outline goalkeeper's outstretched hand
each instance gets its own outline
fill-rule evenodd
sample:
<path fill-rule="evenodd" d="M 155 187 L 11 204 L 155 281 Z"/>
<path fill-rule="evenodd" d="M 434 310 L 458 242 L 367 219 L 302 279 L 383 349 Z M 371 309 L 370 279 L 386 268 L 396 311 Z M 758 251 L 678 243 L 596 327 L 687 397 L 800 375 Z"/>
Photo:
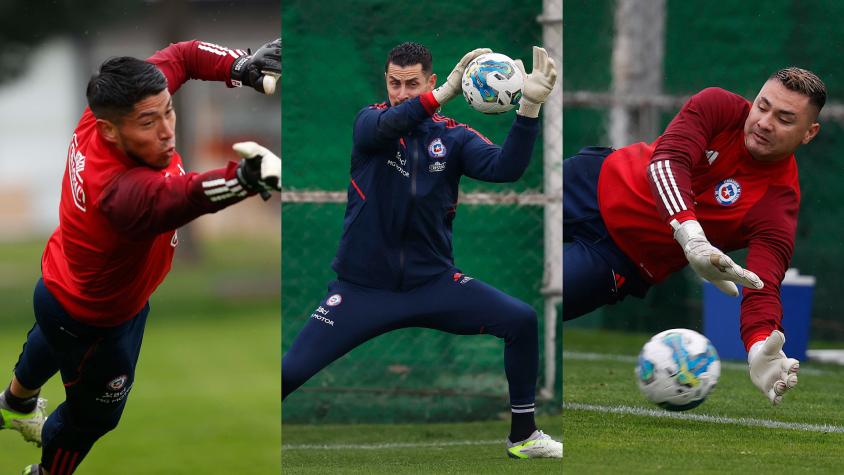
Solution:
<path fill-rule="evenodd" d="M 778 405 L 782 400 L 783 395 L 789 390 L 795 387 L 798 383 L 799 361 L 793 358 L 788 358 L 782 350 L 785 340 L 783 333 L 775 329 L 766 340 L 757 342 L 752 345 L 748 353 L 748 359 L 750 376 L 753 383 L 762 393 L 766 395 L 773 405 Z"/>
<path fill-rule="evenodd" d="M 276 83 L 281 74 L 281 39 L 279 38 L 264 45 L 255 52 L 239 57 L 232 63 L 230 76 L 233 83 L 252 87 L 259 92 L 269 95 L 273 94 L 276 88 Z"/>
<path fill-rule="evenodd" d="M 754 272 L 745 269 L 735 263 L 732 259 L 710 243 L 698 221 L 694 220 L 688 220 L 681 223 L 674 219 L 670 224 L 674 230 L 674 237 L 682 247 L 691 268 L 701 277 L 709 281 L 725 294 L 735 297 L 739 295 L 736 284 L 753 289 L 763 289 L 763 282 Z"/>
<path fill-rule="evenodd" d="M 236 172 L 237 180 L 247 191 L 260 193 L 264 200 L 268 200 L 271 196 L 269 191 L 281 191 L 281 159 L 266 148 L 254 142 L 241 142 L 233 145 L 233 148 L 242 158 Z"/>
<path fill-rule="evenodd" d="M 464 72 L 469 63 L 480 55 L 493 52 L 488 48 L 479 48 L 471 51 L 463 56 L 448 76 L 445 82 L 433 90 L 434 97 L 439 104 L 443 105 L 461 93 L 462 89 L 461 83 Z"/>
<path fill-rule="evenodd" d="M 515 60 L 516 65 L 521 71 L 525 79 L 522 96 L 517 114 L 527 117 L 537 118 L 538 117 L 541 106 L 550 94 L 555 84 L 557 75 L 555 64 L 545 49 L 537 46 L 533 46 L 533 56 L 532 73 L 526 74 L 522 60 Z"/>

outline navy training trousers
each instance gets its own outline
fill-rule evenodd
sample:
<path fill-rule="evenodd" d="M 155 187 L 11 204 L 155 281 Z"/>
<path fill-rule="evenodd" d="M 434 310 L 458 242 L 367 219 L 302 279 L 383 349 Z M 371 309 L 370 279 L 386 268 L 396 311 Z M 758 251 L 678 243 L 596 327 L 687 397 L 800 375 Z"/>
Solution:
<path fill-rule="evenodd" d="M 630 295 L 643 298 L 650 286 L 642 277 L 637 267 L 618 247 L 610 236 L 599 210 L 597 189 L 600 170 L 604 160 L 614 149 L 601 147 L 588 147 L 563 162 L 564 195 L 563 226 L 563 319 L 568 320 L 576 318 L 607 304 L 614 304 Z"/>
<path fill-rule="evenodd" d="M 536 313 L 532 307 L 476 279 L 471 278 L 453 269 L 412 290 L 402 292 L 364 287 L 340 280 L 330 282 L 326 296 L 310 317 L 283 358 L 282 367 L 282 392 L 284 398 L 333 361 L 365 342 L 381 334 L 401 328 L 416 327 L 429 328 L 460 335 L 490 334 L 505 340 L 504 365 L 509 388 L 511 404 L 534 404 L 538 365 L 538 333 Z"/>

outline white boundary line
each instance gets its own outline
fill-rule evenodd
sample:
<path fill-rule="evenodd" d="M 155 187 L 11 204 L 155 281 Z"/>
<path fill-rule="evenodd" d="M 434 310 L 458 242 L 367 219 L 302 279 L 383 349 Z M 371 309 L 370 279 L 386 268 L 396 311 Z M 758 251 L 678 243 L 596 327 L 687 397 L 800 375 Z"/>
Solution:
<path fill-rule="evenodd" d="M 376 450 L 391 449 L 414 448 L 431 448 L 461 446 L 500 445 L 504 447 L 504 439 L 499 440 L 475 440 L 441 441 L 410 443 L 387 443 L 365 444 L 282 444 L 282 450 Z"/>
<path fill-rule="evenodd" d="M 583 411 L 653 417 L 723 424 L 729 424 L 750 427 L 763 427 L 768 428 L 794 430 L 808 432 L 837 433 L 844 433 L 844 427 L 826 424 L 811 424 L 749 418 L 737 418 L 699 414 L 682 413 L 628 406 L 607 406 L 577 403 L 564 403 L 563 410 Z"/>
<path fill-rule="evenodd" d="M 635 364 L 637 361 L 637 357 L 628 355 L 595 353 L 570 351 L 563 351 L 563 359 L 579 360 L 584 361 L 614 361 Z M 745 372 L 747 371 L 747 365 L 743 363 L 725 361 L 721 361 L 721 365 L 722 369 L 739 370 Z M 823 375 L 831 372 L 815 368 L 807 368 L 801 364 L 800 375 Z"/>

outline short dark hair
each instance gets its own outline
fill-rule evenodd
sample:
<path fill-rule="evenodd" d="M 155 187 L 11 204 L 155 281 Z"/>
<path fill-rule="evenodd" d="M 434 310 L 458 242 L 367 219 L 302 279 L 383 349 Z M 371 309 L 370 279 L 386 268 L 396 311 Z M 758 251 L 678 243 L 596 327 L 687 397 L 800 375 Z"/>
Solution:
<path fill-rule="evenodd" d="M 825 84 L 817 75 L 810 71 L 797 67 L 792 66 L 778 70 L 769 77 L 769 80 L 777 80 L 788 89 L 804 95 L 808 97 L 811 104 L 817 107 L 818 111 L 824 106 L 827 96 L 827 92 Z"/>
<path fill-rule="evenodd" d="M 385 74 L 391 63 L 397 66 L 402 67 L 412 66 L 416 64 L 421 64 L 423 72 L 430 75 L 432 71 L 432 56 L 428 48 L 418 43 L 412 42 L 405 42 L 395 47 L 390 51 L 385 67 Z"/>
<path fill-rule="evenodd" d="M 167 86 L 166 78 L 160 70 L 153 64 L 131 57 L 116 57 L 109 59 L 102 63 L 98 72 L 93 75 L 88 83 L 86 93 L 89 107 L 97 118 L 119 122 L 122 117 L 131 112 L 135 104 L 145 98 L 162 92 Z"/>

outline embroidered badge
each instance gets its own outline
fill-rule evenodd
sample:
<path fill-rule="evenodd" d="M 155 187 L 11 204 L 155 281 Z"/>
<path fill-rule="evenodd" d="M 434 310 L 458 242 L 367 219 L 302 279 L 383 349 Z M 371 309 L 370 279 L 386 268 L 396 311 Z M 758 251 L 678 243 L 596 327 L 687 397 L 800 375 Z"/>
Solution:
<path fill-rule="evenodd" d="M 715 198 L 718 203 L 725 206 L 729 206 L 735 203 L 740 198 L 741 192 L 741 185 L 735 180 L 731 178 L 721 181 L 715 188 Z"/>

